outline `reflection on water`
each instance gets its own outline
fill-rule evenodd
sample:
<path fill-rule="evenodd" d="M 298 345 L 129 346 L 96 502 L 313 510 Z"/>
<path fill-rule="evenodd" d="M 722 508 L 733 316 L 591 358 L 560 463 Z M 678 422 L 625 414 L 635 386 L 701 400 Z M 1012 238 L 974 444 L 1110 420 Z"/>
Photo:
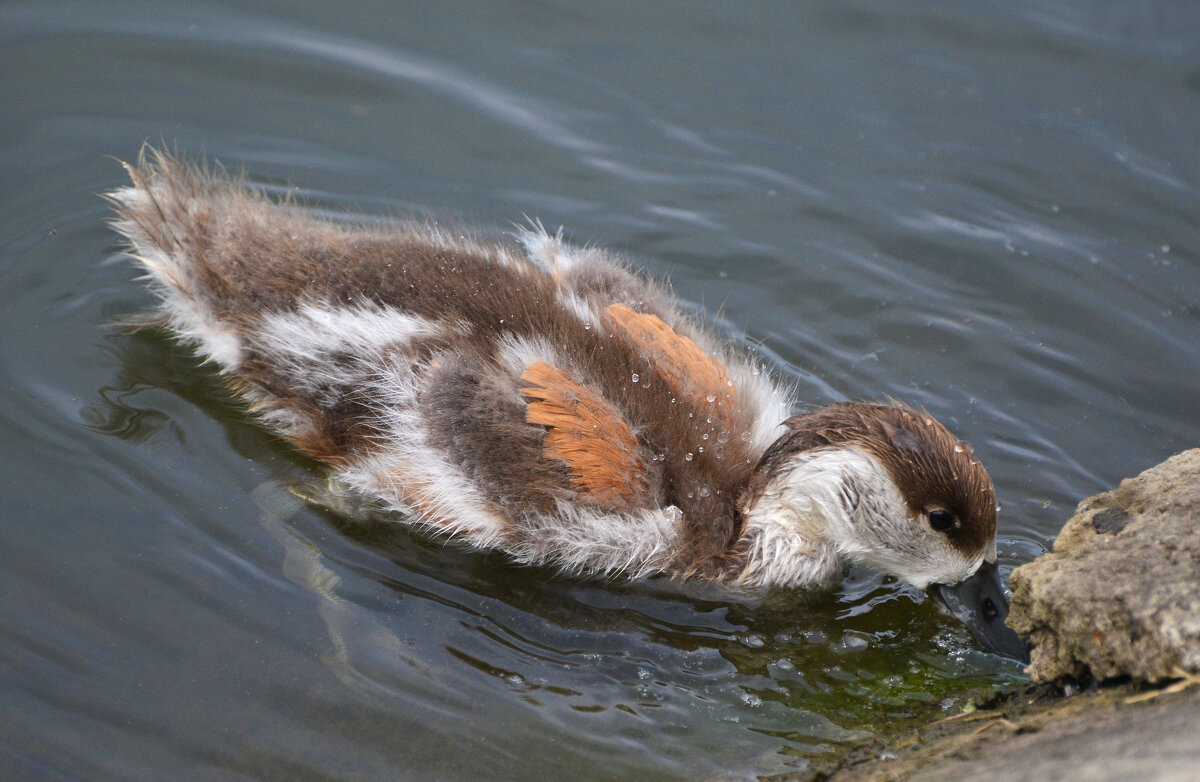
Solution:
<path fill-rule="evenodd" d="M 652 739 L 689 776 L 705 770 L 688 759 L 688 745 L 710 731 L 715 740 L 725 725 L 752 732 L 725 743 L 765 752 L 781 738 L 796 757 L 869 736 L 889 722 L 929 713 L 939 700 L 955 704 L 970 692 L 1019 678 L 1019 667 L 964 649 L 963 634 L 932 617 L 912 589 L 882 585 L 877 575 L 859 571 L 847 580 L 834 600 L 819 596 L 775 595 L 756 599 L 704 584 L 582 582 L 535 569 L 510 567 L 480 554 L 441 550 L 400 528 L 362 522 L 362 514 L 311 519 L 298 495 L 305 486 L 265 483 L 251 493 L 264 511 L 260 521 L 284 548 L 283 573 L 298 586 L 318 596 L 316 610 L 325 625 L 331 647 L 321 658 L 339 680 L 381 708 L 400 702 L 442 709 L 459 702 L 477 718 L 489 708 L 463 696 L 481 686 L 540 711 L 533 719 L 566 743 L 581 729 L 649 739 L 664 727 L 675 727 Z M 434 601 L 440 616 L 436 625 L 421 625 L 419 640 L 413 638 L 413 616 L 405 610 L 382 610 L 376 602 L 396 595 L 407 601 Z M 378 556 L 354 548 L 346 562 L 326 555 L 311 535 L 326 536 L 331 524 Z M 376 581 L 382 592 L 366 601 L 337 575 L 346 570 Z M 441 725 L 422 736 L 422 742 L 458 746 L 464 738 Z M 627 770 L 645 774 L 644 758 Z"/>
<path fill-rule="evenodd" d="M 1200 441 L 1195 409 L 1200 362 L 1200 169 L 1195 36 L 1200 10 L 1188 2 L 1070 6 L 1033 0 L 1000 6 L 831 3 L 812 5 L 645 4 L 619 12 L 591 3 L 444 5 L 418 11 L 374 3 L 265 5 L 107 1 L 84 6 L 16 1 L 0 7 L 0 214 L 0 468 L 5 476 L 0 559 L 0 777 L 34 778 L 706 778 L 798 770 L 808 758 L 921 716 L 957 713 L 972 695 L 1019 679 L 1019 668 L 986 654 L 916 591 L 856 569 L 832 593 L 745 595 L 707 585 L 572 579 L 384 524 L 324 486 L 318 468 L 255 427 L 215 374 L 158 332 L 114 327 L 149 304 L 104 223 L 107 206 L 95 195 L 122 183 L 123 171 L 107 155 L 130 158 L 145 138 L 220 161 L 276 194 L 291 193 L 327 215 L 409 215 L 493 226 L 529 218 L 637 256 L 815 402 L 893 395 L 926 407 L 972 443 L 993 474 L 1003 505 L 999 548 L 1004 569 L 1040 554 L 1077 500 Z"/>

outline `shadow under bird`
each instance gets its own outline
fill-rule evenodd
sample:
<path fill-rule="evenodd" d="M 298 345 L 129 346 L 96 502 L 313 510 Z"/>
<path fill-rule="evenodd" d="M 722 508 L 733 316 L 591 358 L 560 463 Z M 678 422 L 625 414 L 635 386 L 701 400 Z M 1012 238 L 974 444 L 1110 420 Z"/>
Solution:
<path fill-rule="evenodd" d="M 793 415 L 796 404 L 762 369 L 679 309 L 667 290 L 598 249 L 573 247 L 536 226 L 505 242 L 484 242 L 426 224 L 354 228 L 319 219 L 230 178 L 150 149 L 128 168 L 133 185 L 111 192 L 115 229 L 126 237 L 160 303 L 161 323 L 223 372 L 264 425 L 328 466 L 336 479 L 433 532 L 573 572 L 708 579 L 743 588 L 806 588 L 834 584 L 848 562 L 861 562 L 934 594 L 992 651 L 1025 661 L 1027 645 L 1003 623 L 1009 606 L 996 567 L 997 499 L 989 476 L 970 448 L 926 413 L 901 404 L 838 403 Z"/>

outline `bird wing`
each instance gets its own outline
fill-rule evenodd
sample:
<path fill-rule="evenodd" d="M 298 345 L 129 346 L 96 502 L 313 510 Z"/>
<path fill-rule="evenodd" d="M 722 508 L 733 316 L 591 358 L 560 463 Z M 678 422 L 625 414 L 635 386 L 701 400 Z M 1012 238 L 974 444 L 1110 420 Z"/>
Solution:
<path fill-rule="evenodd" d="M 544 449 L 545 457 L 565 461 L 577 489 L 599 504 L 616 508 L 630 508 L 642 506 L 649 490 L 639 444 L 628 422 L 603 396 L 587 386 L 575 382 L 562 371 L 544 361 L 535 361 L 527 366 L 521 377 L 521 393 L 527 400 L 526 421 L 547 428 Z"/>

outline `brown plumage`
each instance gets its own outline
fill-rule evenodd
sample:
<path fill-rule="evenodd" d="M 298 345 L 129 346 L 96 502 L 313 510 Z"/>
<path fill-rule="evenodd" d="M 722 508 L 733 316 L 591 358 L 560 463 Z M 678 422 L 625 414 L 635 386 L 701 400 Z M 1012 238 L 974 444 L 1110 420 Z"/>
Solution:
<path fill-rule="evenodd" d="M 793 401 L 758 367 L 679 311 L 665 287 L 631 271 L 602 250 L 574 248 L 538 227 L 516 232 L 516 240 L 482 241 L 426 224 L 353 227 L 315 218 L 290 202 L 275 203 L 251 187 L 151 150 L 128 169 L 133 185 L 113 192 L 114 226 L 129 242 L 160 302 L 161 321 L 230 379 L 264 424 L 327 465 L 342 482 L 421 524 L 477 545 L 503 549 L 520 561 L 554 563 L 567 570 L 706 577 L 748 586 L 828 584 L 848 559 L 869 563 L 920 586 L 960 583 L 995 557 L 996 496 L 985 470 L 967 447 L 930 416 L 899 404 L 841 403 L 792 416 Z"/>
<path fill-rule="evenodd" d="M 703 398 L 710 405 L 731 410 L 736 409 L 736 390 L 723 364 L 716 358 L 706 353 L 690 338 L 678 334 L 656 315 L 639 313 L 622 304 L 613 304 L 606 308 L 605 313 L 609 323 L 629 345 L 636 347 L 666 381 L 673 392 L 682 396 L 697 399 Z"/>
<path fill-rule="evenodd" d="M 573 483 L 588 500 L 608 509 L 626 511 L 646 506 L 649 501 L 649 488 L 640 446 L 624 418 L 597 391 L 572 381 L 561 371 L 542 361 L 536 361 L 527 366 L 521 378 L 524 384 L 520 392 L 529 400 L 526 411 L 526 421 L 547 428 L 542 458 L 552 460 L 560 460 L 567 465 Z"/>

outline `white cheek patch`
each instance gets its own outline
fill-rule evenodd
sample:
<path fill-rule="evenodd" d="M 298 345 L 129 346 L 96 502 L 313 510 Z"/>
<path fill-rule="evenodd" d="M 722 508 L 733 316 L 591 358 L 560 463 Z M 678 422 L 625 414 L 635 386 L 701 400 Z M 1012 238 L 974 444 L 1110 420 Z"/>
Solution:
<path fill-rule="evenodd" d="M 966 557 L 951 545 L 946 537 L 919 519 L 914 518 L 887 470 L 877 459 L 856 449 L 842 449 L 857 456 L 845 468 L 843 481 L 853 494 L 856 508 L 846 518 L 847 524 L 839 529 L 839 547 L 848 556 L 922 589 L 933 583 L 956 584 L 971 574 L 978 565 L 979 557 Z"/>

